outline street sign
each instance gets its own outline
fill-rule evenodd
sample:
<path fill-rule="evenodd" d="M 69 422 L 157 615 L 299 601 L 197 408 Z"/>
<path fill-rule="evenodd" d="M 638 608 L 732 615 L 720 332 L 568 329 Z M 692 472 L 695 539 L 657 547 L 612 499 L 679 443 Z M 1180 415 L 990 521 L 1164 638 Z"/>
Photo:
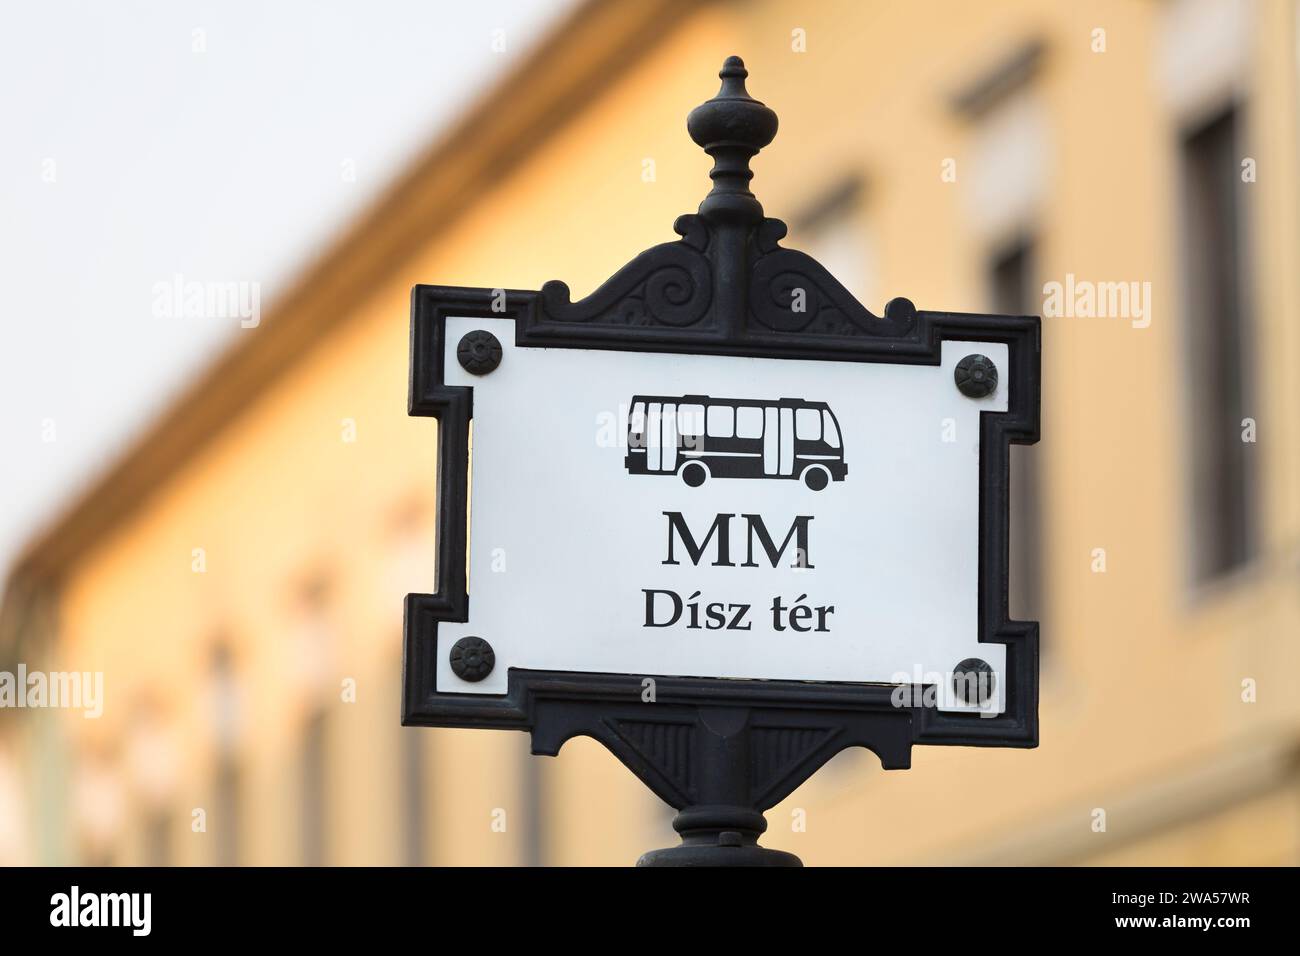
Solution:
<path fill-rule="evenodd" d="M 869 746 L 891 768 L 907 767 L 913 743 L 1034 747 L 1037 739 L 1037 624 L 1007 619 L 1008 448 L 1038 438 L 1039 325 L 1036 317 L 920 312 L 902 298 L 874 316 L 813 259 L 779 244 L 786 231 L 750 194 L 748 161 L 776 134 L 776 115 L 745 92 L 743 63 L 733 57 L 723 66 L 721 92 L 689 116 L 690 135 L 714 158 L 713 189 L 696 214 L 677 219 L 678 241 L 648 249 L 579 303 L 556 281 L 539 292 L 420 286 L 413 293 L 411 413 L 438 418 L 439 543 L 436 591 L 407 598 L 403 719 L 406 724 L 516 728 L 532 732 L 534 752 L 554 754 L 567 737 L 585 733 L 603 742 L 678 813 L 683 846 L 647 855 L 650 863 L 790 863 L 794 858 L 756 846 L 766 810 L 847 745 Z"/>
<path fill-rule="evenodd" d="M 506 694 L 508 669 L 887 683 L 929 682 L 941 690 L 940 709 L 981 709 L 980 703 L 957 703 L 949 676 L 961 661 L 979 657 L 1003 674 L 1005 647 L 979 643 L 978 610 L 980 415 L 1007 411 L 1007 381 L 982 398 L 965 397 L 953 382 L 957 364 L 976 353 L 1006 369 L 1006 344 L 943 341 L 938 365 L 865 365 L 853 362 L 517 346 L 513 320 L 448 316 L 442 356 L 445 386 L 473 389 L 470 584 L 473 600 L 468 621 L 440 624 L 437 684 L 445 692 Z M 450 648 L 469 635 L 491 644 L 496 667 L 483 677 L 460 678 L 451 664 Z M 492 336 L 501 364 L 487 375 L 467 371 L 456 362 L 457 344 L 474 335 Z M 1001 692 L 995 681 L 981 708 L 1001 713 Z"/>

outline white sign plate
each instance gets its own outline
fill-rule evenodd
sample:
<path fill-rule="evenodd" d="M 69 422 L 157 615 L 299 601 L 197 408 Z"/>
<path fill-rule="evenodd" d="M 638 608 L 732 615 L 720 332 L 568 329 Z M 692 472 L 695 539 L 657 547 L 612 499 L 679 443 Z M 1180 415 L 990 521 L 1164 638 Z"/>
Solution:
<path fill-rule="evenodd" d="M 951 672 L 965 658 L 982 658 L 999 677 L 1005 672 L 1005 645 L 977 641 L 980 413 L 1007 410 L 1007 381 L 984 399 L 967 398 L 954 385 L 954 367 L 965 355 L 984 353 L 1000 368 L 1008 368 L 1005 343 L 943 341 L 940 366 L 515 346 L 514 321 L 455 317 L 446 319 L 445 385 L 473 387 L 468 622 L 439 625 L 437 688 L 442 693 L 505 694 L 509 668 L 671 676 L 933 685 L 939 710 L 1003 712 L 1005 681 L 997 679 L 984 706 L 961 704 L 953 694 Z M 496 655 L 496 668 L 478 684 L 461 680 L 450 670 L 449 649 L 468 634 L 488 639 Z M 470 375 L 456 361 L 456 342 L 473 329 L 493 332 L 504 350 L 499 367 L 486 376 Z"/>

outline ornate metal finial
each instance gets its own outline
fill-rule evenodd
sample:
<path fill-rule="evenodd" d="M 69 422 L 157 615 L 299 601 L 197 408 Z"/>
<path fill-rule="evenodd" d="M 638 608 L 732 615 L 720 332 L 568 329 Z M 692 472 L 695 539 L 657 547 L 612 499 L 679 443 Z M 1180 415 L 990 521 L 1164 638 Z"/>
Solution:
<path fill-rule="evenodd" d="M 740 56 L 729 56 L 718 74 L 723 83 L 717 95 L 694 109 L 688 116 L 687 127 L 691 138 L 715 160 L 710 174 L 714 187 L 698 209 L 701 215 L 719 222 L 757 222 L 763 218 L 762 207 L 747 186 L 754 173 L 749 169 L 749 160 L 773 140 L 779 124 L 775 112 L 748 94 L 744 83 L 748 73 Z"/>
<path fill-rule="evenodd" d="M 573 302 L 566 284 L 554 280 L 543 285 L 537 327 L 558 339 L 578 325 L 616 327 L 620 338 L 627 327 L 659 342 L 667 335 L 698 336 L 735 342 L 787 333 L 810 334 L 845 343 L 863 337 L 914 338 L 918 333 L 916 308 L 906 299 L 896 299 L 887 304 L 883 318 L 873 315 L 819 263 L 801 251 L 780 246 L 787 227 L 778 219 L 766 218 L 762 207 L 750 190 L 750 160 L 773 140 L 779 124 L 775 112 L 748 94 L 745 83 L 748 73 L 740 56 L 730 56 L 719 71 L 722 84 L 716 95 L 690 112 L 686 123 L 691 138 L 713 158 L 712 188 L 696 214 L 679 216 L 673 226 L 681 241 L 664 243 L 642 252 L 584 300 Z"/>

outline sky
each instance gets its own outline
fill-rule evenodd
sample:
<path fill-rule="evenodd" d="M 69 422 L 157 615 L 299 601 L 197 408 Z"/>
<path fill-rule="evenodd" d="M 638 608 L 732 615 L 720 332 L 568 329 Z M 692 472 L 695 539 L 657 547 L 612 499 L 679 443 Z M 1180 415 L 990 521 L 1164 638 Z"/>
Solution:
<path fill-rule="evenodd" d="M 255 301 L 264 308 L 490 82 L 519 61 L 574 0 L 425 0 L 308 0 L 196 2 L 27 2 L 7 8 L 0 46 L 0 299 L 4 306 L 0 361 L 0 574 L 24 543 L 111 464 L 193 376 L 228 347 Z M 177 285 L 241 282 L 245 306 L 195 316 L 162 290 Z"/>

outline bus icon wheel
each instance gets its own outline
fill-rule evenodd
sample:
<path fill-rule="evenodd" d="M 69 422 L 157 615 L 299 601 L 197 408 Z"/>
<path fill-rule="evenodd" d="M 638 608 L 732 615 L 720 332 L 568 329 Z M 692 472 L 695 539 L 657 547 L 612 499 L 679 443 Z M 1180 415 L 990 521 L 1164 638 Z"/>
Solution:
<path fill-rule="evenodd" d="M 709 476 L 709 471 L 703 463 L 695 461 L 684 464 L 679 472 L 682 479 L 687 486 L 694 488 L 702 486 Z"/>
<path fill-rule="evenodd" d="M 802 479 L 806 486 L 813 491 L 820 491 L 826 488 L 830 480 L 830 473 L 824 466 L 818 465 L 811 465 L 803 472 Z"/>

